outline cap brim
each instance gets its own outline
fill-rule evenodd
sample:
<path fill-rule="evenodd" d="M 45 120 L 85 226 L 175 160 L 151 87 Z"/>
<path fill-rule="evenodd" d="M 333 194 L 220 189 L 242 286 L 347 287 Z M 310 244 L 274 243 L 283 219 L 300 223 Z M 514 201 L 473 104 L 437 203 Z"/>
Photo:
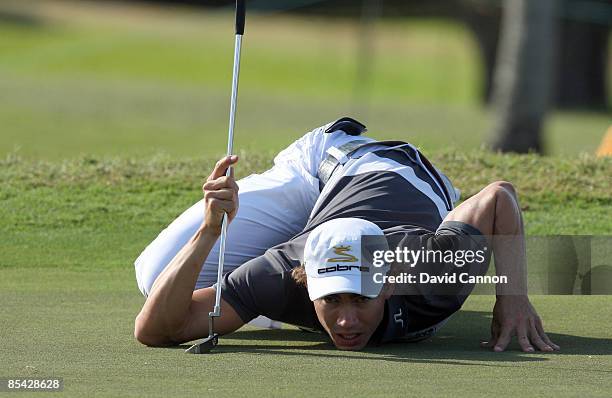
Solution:
<path fill-rule="evenodd" d="M 371 290 L 376 290 L 375 294 L 364 294 L 362 287 L 362 276 L 358 275 L 339 275 L 337 276 L 330 276 L 319 278 L 307 277 L 308 292 L 310 300 L 314 301 L 327 295 L 345 293 L 351 293 L 365 296 L 371 298 L 376 298 L 382 289 L 382 284 L 378 284 L 374 287 L 369 289 L 368 293 L 375 293 Z"/>

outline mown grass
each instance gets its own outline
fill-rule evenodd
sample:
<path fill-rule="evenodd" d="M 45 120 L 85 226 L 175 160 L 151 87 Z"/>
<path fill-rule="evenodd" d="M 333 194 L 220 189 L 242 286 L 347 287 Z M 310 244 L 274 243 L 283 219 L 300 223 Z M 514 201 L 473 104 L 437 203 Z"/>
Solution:
<path fill-rule="evenodd" d="M 411 395 L 423 397 L 512 397 L 516 396 L 569 397 L 584 395 L 591 397 L 608 397 L 611 388 L 612 340 L 609 329 L 610 296 L 563 296 L 531 297 L 534 304 L 545 321 L 549 336 L 563 348 L 556 354 L 525 354 L 518 351 L 514 342 L 508 352 L 500 354 L 478 348 L 479 340 L 487 337 L 494 298 L 490 296 L 472 296 L 463 308 L 435 338 L 416 344 L 399 344 L 368 348 L 360 352 L 341 352 L 333 348 L 323 337 L 288 328 L 278 331 L 262 331 L 248 327 L 222 339 L 213 355 L 196 356 L 184 354 L 182 349 L 152 349 L 139 345 L 132 337 L 133 320 L 143 302 L 133 281 L 133 270 L 129 267 L 105 269 L 103 259 L 91 259 L 82 270 L 59 268 L 0 269 L 0 299 L 3 306 L 0 351 L 0 372 L 11 377 L 64 377 L 65 388 L 62 396 L 154 397 L 207 395 L 240 396 L 249 395 L 314 397 L 336 395 L 361 397 Z M 109 252 L 115 249 L 99 247 L 101 251 Z"/>

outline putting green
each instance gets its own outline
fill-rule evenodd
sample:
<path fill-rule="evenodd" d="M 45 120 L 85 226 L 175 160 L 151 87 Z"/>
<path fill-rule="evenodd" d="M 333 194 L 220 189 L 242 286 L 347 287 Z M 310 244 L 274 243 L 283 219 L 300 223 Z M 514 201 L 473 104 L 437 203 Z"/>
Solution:
<path fill-rule="evenodd" d="M 479 339 L 487 337 L 493 296 L 473 296 L 436 337 L 421 343 L 388 345 L 359 352 L 341 352 L 336 350 L 321 336 L 290 328 L 277 331 L 262 330 L 246 327 L 233 335 L 222 338 L 214 354 L 198 356 L 184 354 L 182 348 L 149 348 L 139 345 L 132 337 L 133 320 L 143 301 L 135 285 L 132 270 L 127 266 L 120 269 L 100 270 L 93 266 L 82 270 L 37 268 L 25 269 L 0 269 L 0 300 L 2 304 L 1 355 L 0 374 L 10 376 L 46 376 L 63 377 L 65 385 L 63 396 L 187 396 L 209 394 L 263 396 L 276 395 L 317 396 L 340 395 L 344 396 L 403 395 L 428 397 L 451 396 L 460 391 L 462 396 L 537 396 L 566 397 L 573 396 L 608 397 L 612 387 L 612 336 L 610 332 L 612 296 L 560 296 L 534 297 L 533 301 L 543 317 L 550 337 L 562 347 L 562 352 L 553 354 L 525 354 L 518 351 L 516 343 L 506 353 L 494 353 L 478 348 Z"/>

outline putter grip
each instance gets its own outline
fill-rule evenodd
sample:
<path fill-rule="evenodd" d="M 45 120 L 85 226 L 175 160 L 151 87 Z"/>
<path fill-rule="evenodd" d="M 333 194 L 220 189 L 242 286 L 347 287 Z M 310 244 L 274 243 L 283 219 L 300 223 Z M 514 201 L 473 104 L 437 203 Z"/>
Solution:
<path fill-rule="evenodd" d="M 245 19 L 246 9 L 245 0 L 237 0 L 236 3 L 236 34 L 242 35 L 244 34 L 245 24 Z"/>

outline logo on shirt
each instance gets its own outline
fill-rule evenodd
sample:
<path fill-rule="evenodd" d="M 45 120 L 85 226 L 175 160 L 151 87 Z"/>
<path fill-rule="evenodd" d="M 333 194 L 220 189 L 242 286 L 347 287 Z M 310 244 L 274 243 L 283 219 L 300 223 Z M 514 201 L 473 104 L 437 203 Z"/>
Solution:
<path fill-rule="evenodd" d="M 402 310 L 400 307 L 398 313 L 394 314 L 394 322 L 400 324 L 401 324 L 402 329 L 404 326 L 404 322 L 402 318 Z"/>
<path fill-rule="evenodd" d="M 334 254 L 340 257 L 333 257 L 328 259 L 327 262 L 358 262 L 359 260 L 353 255 L 349 253 L 347 253 L 351 250 L 351 246 L 335 246 L 334 249 Z"/>

